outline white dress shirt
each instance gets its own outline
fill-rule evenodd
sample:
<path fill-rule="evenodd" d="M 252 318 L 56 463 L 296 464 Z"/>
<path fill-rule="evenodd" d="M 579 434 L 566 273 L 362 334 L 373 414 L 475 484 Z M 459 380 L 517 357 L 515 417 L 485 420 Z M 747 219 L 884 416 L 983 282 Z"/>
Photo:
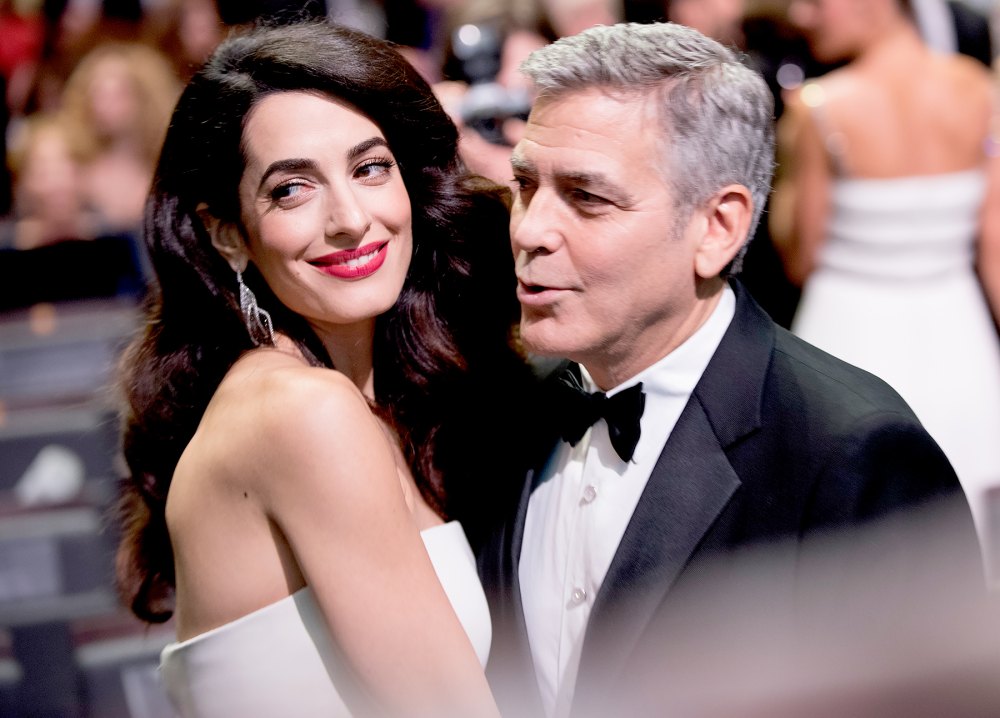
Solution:
<path fill-rule="evenodd" d="M 551 718 L 564 718 L 571 705 L 586 627 L 594 601 L 654 466 L 670 434 L 735 314 L 735 294 L 727 285 L 718 306 L 695 334 L 664 358 L 606 394 L 612 395 L 641 381 L 646 395 L 640 438 L 631 462 L 623 462 L 611 446 L 606 422 L 601 418 L 574 447 L 560 441 L 529 500 L 518 572 L 528 637 L 545 713 Z M 597 388 L 585 369 L 581 367 L 584 388 L 592 392 Z"/>

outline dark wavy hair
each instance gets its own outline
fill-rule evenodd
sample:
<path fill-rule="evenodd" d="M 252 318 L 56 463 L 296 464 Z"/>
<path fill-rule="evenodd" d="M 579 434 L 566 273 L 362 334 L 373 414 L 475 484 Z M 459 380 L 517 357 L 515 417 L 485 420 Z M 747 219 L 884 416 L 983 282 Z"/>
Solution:
<path fill-rule="evenodd" d="M 510 337 L 518 313 L 508 233 L 508 191 L 468 172 L 457 156 L 457 130 L 419 73 L 388 43 L 344 27 L 310 21 L 260 28 L 228 38 L 187 85 L 173 113 L 147 204 L 143 234 L 156 279 L 147 301 L 145 327 L 123 355 L 120 378 L 123 401 L 123 453 L 127 470 L 119 505 L 120 543 L 115 567 L 120 595 L 138 617 L 151 622 L 167 621 L 173 610 L 174 563 L 163 511 L 172 475 L 218 384 L 239 356 L 254 346 L 241 316 L 234 272 L 214 248 L 196 209 L 203 202 L 217 218 L 239 223 L 238 185 L 245 165 L 241 134 L 250 109 L 264 96 L 283 91 L 309 91 L 348 102 L 380 126 L 397 161 L 412 204 L 413 256 L 401 295 L 393 308 L 376 320 L 374 409 L 396 428 L 422 496 L 442 515 L 466 521 L 473 543 L 490 522 L 478 509 L 495 504 L 490 493 L 517 480 L 520 467 L 513 428 L 499 404 L 520 402 L 532 380 Z M 304 320 L 280 304 L 251 264 L 244 279 L 273 318 L 276 329 L 292 337 L 312 364 L 331 366 L 328 354 Z"/>

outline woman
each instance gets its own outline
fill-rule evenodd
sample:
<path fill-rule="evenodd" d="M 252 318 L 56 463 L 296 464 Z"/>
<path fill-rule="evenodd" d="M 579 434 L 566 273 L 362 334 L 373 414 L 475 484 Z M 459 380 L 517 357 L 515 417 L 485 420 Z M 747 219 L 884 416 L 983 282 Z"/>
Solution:
<path fill-rule="evenodd" d="M 118 574 L 124 595 L 140 618 L 162 622 L 174 611 L 179 642 L 165 649 L 161 668 L 169 691 L 184 715 L 495 715 L 496 709 L 481 670 L 489 644 L 489 619 L 468 542 L 454 517 L 478 516 L 475 528 L 489 530 L 488 517 L 474 513 L 472 498 L 498 498 L 497 486 L 517 484 L 520 441 L 500 407 L 521 402 L 531 374 L 508 340 L 516 310 L 505 191 L 466 172 L 457 158 L 457 131 L 416 71 L 386 43 L 347 29 L 312 23 L 261 30 L 225 41 L 184 90 L 167 134 L 147 208 L 145 238 L 158 281 L 144 334 L 123 358 L 127 400 L 124 453 L 130 470 Z"/>
<path fill-rule="evenodd" d="M 12 217 L 0 224 L 0 247 L 21 250 L 30 250 L 70 239 L 93 239 L 99 234 L 99 220 L 85 205 L 82 188 L 82 161 L 75 137 L 75 127 L 56 113 L 37 113 L 25 118 L 14 135 L 8 160 L 13 173 L 14 200 Z"/>
<path fill-rule="evenodd" d="M 920 38 L 907 4 L 901 0 L 795 0 L 789 10 L 805 31 L 817 60 L 826 63 L 848 61 L 845 66 L 805 85 L 792 96 L 779 129 L 782 179 L 776 187 L 771 216 L 773 236 L 783 245 L 789 277 L 805 285 L 792 330 L 814 344 L 887 380 L 908 402 L 951 460 L 970 500 L 989 563 L 991 550 L 986 491 L 1000 482 L 1000 346 L 991 316 L 1000 318 L 1000 165 L 994 85 L 982 65 L 964 56 L 933 54 Z"/>
<path fill-rule="evenodd" d="M 67 80 L 62 96 L 62 111 L 77 131 L 83 162 L 84 195 L 89 207 L 100 217 L 104 231 L 137 237 L 142 220 L 144 201 L 172 108 L 180 92 L 180 84 L 167 58 L 152 48 L 135 42 L 101 44 L 84 56 Z"/>

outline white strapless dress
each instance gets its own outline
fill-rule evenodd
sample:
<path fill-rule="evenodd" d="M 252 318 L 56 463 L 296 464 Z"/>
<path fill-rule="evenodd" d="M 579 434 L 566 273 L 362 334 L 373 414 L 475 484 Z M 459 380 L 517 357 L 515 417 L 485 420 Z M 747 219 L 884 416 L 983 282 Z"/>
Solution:
<path fill-rule="evenodd" d="M 351 715 L 336 686 L 344 684 L 345 668 L 309 586 L 284 599 L 189 640 L 168 645 L 161 653 L 160 673 L 166 690 L 178 713 L 186 718 L 244 718 L 292 716 L 298 718 L 342 716 Z M 461 525 L 453 521 L 421 532 L 422 538 L 440 581 L 481 662 L 485 666 L 492 639 L 490 614 L 476 568 L 474 556 Z"/>
<path fill-rule="evenodd" d="M 818 259 L 818 266 L 805 285 L 791 331 L 813 344 L 884 379 L 902 395 L 952 462 L 969 499 L 989 564 L 990 514 L 986 499 L 987 490 L 1000 484 L 1000 342 L 974 269 L 974 255 L 986 180 L 983 170 L 886 179 L 839 178 L 834 184 L 827 238 Z"/>

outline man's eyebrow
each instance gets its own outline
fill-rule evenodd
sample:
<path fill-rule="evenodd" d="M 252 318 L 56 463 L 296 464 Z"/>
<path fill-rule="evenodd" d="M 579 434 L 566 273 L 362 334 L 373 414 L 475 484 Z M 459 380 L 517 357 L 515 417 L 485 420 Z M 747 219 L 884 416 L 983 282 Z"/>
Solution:
<path fill-rule="evenodd" d="M 510 163 L 514 172 L 519 172 L 525 174 L 529 174 L 533 175 L 537 173 L 535 165 L 525 158 L 516 154 L 513 154 L 510 159 Z"/>
<path fill-rule="evenodd" d="M 556 174 L 556 181 L 561 184 L 575 185 L 604 197 L 623 207 L 630 207 L 635 201 L 625 188 L 609 179 L 601 173 L 579 171 L 577 172 L 560 172 Z"/>

